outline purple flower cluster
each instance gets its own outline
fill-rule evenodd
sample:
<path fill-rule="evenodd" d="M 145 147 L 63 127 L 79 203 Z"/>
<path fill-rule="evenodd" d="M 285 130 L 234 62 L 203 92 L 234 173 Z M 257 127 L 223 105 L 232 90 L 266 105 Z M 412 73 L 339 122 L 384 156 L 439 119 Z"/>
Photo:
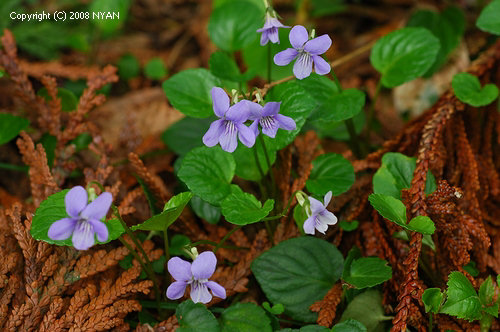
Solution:
<path fill-rule="evenodd" d="M 207 303 L 211 301 L 212 297 L 209 291 L 210 288 L 214 296 L 224 299 L 226 298 L 226 293 L 225 288 L 213 281 L 207 280 L 214 274 L 217 263 L 217 258 L 213 252 L 209 251 L 202 253 L 196 257 L 192 264 L 178 257 L 171 258 L 168 262 L 168 270 L 175 280 L 167 289 L 166 295 L 169 299 L 174 300 L 181 298 L 184 294 L 187 286 L 190 285 L 190 298 L 195 302 Z"/>
<path fill-rule="evenodd" d="M 314 235 L 315 229 L 324 234 L 326 231 L 329 225 L 333 225 L 337 223 L 337 217 L 331 212 L 326 209 L 332 197 L 332 192 L 330 191 L 324 196 L 324 203 L 314 198 L 309 196 L 308 198 L 310 205 L 310 212 L 308 208 L 306 211 L 308 217 L 304 223 L 303 228 L 305 233 L 308 234 Z"/>
<path fill-rule="evenodd" d="M 311 74 L 314 62 L 315 72 L 320 75 L 324 75 L 329 73 L 331 69 L 330 64 L 323 59 L 320 55 L 326 52 L 330 47 L 332 43 L 330 37 L 326 34 L 310 40 L 307 30 L 302 26 L 298 25 L 293 27 L 289 35 L 290 44 L 294 46 L 276 54 L 274 58 L 275 65 L 283 66 L 288 65 L 292 60 L 296 59 L 293 69 L 294 74 L 299 80 L 307 77 Z"/>
<path fill-rule="evenodd" d="M 232 152 L 236 149 L 238 137 L 242 143 L 248 147 L 252 147 L 259 133 L 258 126 L 260 124 L 263 134 L 274 138 L 279 128 L 287 130 L 292 130 L 296 128 L 296 124 L 292 118 L 279 114 L 280 103 L 276 102 L 269 102 L 263 108 L 261 105 L 245 100 L 240 101 L 232 106 L 230 106 L 230 101 L 228 96 L 222 88 L 214 87 L 211 91 L 214 113 L 220 118 L 212 123 L 202 139 L 205 145 L 211 147 L 220 144 L 221 148 L 228 152 Z M 254 121 L 250 127 L 244 124 L 248 120 Z"/>
<path fill-rule="evenodd" d="M 51 225 L 48 231 L 48 237 L 54 240 L 65 240 L 72 236 L 72 242 L 74 247 L 79 250 L 86 250 L 95 244 L 95 234 L 97 234 L 97 239 L 101 242 L 107 241 L 109 235 L 107 226 L 100 220 L 106 216 L 112 202 L 112 195 L 107 192 L 101 193 L 96 199 L 89 203 L 87 191 L 82 186 L 75 186 L 65 195 L 65 203 L 66 211 L 69 217 L 58 220 Z"/>

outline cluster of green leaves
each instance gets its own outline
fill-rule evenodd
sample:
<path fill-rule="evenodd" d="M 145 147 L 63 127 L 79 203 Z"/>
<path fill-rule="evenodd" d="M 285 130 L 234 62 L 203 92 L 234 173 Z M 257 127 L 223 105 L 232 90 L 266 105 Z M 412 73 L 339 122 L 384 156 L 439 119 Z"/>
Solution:
<path fill-rule="evenodd" d="M 126 54 L 121 57 L 117 63 L 118 71 L 120 78 L 124 80 L 128 80 L 139 76 L 141 72 L 141 67 L 138 59 L 134 55 L 130 54 Z M 161 80 L 166 77 L 168 72 L 164 62 L 161 58 L 157 57 L 153 57 L 144 65 L 143 70 L 145 76 L 150 79 L 155 80 Z"/>
<path fill-rule="evenodd" d="M 490 275 L 480 286 L 478 294 L 467 277 L 458 271 L 454 271 L 448 276 L 447 288 L 444 293 L 438 288 L 429 288 L 424 291 L 422 298 L 426 312 L 434 313 L 442 313 L 471 321 L 476 320 L 480 320 L 482 331 L 487 331 L 491 325 L 493 317 L 498 318 L 500 303 L 500 299 L 495 300 L 495 287 L 498 287 Z M 497 275 L 497 284 L 500 280 Z"/>
<path fill-rule="evenodd" d="M 434 224 L 430 218 L 426 216 L 418 216 L 413 218 L 407 223 L 406 207 L 401 200 L 401 190 L 410 188 L 416 166 L 416 158 L 411 158 L 398 153 L 386 153 L 382 158 L 382 165 L 377 171 L 373 178 L 373 185 L 374 193 L 369 196 L 369 200 L 372 206 L 385 218 L 407 230 L 421 233 L 427 236 L 428 240 L 432 241 L 429 236 L 433 234 L 435 230 Z M 432 193 L 436 188 L 435 180 L 430 170 L 427 174 L 427 179 L 425 191 L 428 194 Z"/>

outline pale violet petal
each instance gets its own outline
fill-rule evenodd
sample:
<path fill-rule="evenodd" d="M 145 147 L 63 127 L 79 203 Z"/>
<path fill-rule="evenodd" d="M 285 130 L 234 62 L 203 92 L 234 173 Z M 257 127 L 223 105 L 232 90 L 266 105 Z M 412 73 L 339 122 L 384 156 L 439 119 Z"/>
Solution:
<path fill-rule="evenodd" d="M 224 287 L 213 281 L 209 281 L 205 283 L 208 288 L 212 291 L 213 295 L 222 299 L 225 299 L 226 297 L 226 291 Z"/>
<path fill-rule="evenodd" d="M 296 78 L 300 80 L 301 79 L 303 79 L 307 77 L 311 74 L 312 70 L 312 60 L 311 56 L 307 53 L 303 51 L 298 57 L 293 67 L 293 72 Z"/>
<path fill-rule="evenodd" d="M 267 137 L 275 138 L 276 135 L 278 130 L 278 126 L 275 120 L 269 126 L 263 127 L 262 128 L 262 132 L 263 134 L 269 136 Z"/>
<path fill-rule="evenodd" d="M 331 67 L 329 63 L 320 56 L 316 55 L 313 55 L 312 57 L 314 64 L 314 68 L 315 72 L 319 75 L 325 75 L 329 73 L 331 69 Z"/>
<path fill-rule="evenodd" d="M 317 215 L 317 217 L 320 221 L 322 223 L 328 225 L 333 225 L 337 223 L 337 217 L 331 212 L 326 210 L 321 213 Z"/>
<path fill-rule="evenodd" d="M 213 87 L 211 91 L 211 93 L 213 104 L 213 108 L 214 112 L 218 117 L 222 118 L 228 109 L 229 107 L 229 103 L 230 103 L 228 95 L 226 93 L 222 88 L 218 87 Z"/>
<path fill-rule="evenodd" d="M 332 196 L 332 191 L 328 191 L 324 197 L 324 206 L 327 207 L 331 200 Z"/>
<path fill-rule="evenodd" d="M 325 209 L 323 203 L 316 199 L 310 196 L 309 195 L 309 200 L 311 208 L 311 211 L 312 215 L 316 215 L 324 211 Z"/>
<path fill-rule="evenodd" d="M 294 120 L 290 117 L 279 114 L 278 114 L 274 117 L 275 119 L 279 125 L 280 128 L 287 130 L 295 130 L 296 128 L 296 124 Z"/>
<path fill-rule="evenodd" d="M 236 149 L 237 145 L 237 131 L 238 131 L 235 125 L 232 121 L 228 120 L 224 120 L 224 131 L 221 135 L 219 139 L 220 145 L 223 150 L 231 153 Z"/>
<path fill-rule="evenodd" d="M 186 282 L 192 278 L 191 267 L 191 263 L 188 262 L 178 257 L 172 257 L 168 262 L 167 267 L 169 272 L 176 281 L 182 281 Z"/>
<path fill-rule="evenodd" d="M 267 44 L 269 40 L 269 33 L 266 29 L 265 31 L 262 31 L 262 33 L 260 41 L 260 45 L 263 46 Z M 258 30 L 256 31 L 260 32 L 259 30 L 262 30 L 260 29 Z"/>
<path fill-rule="evenodd" d="M 48 231 L 48 237 L 53 240 L 65 240 L 69 238 L 73 232 L 76 226 L 77 220 L 72 218 L 64 218 L 53 223 L 50 227 Z"/>
<path fill-rule="evenodd" d="M 328 228 L 328 224 L 323 223 L 320 219 L 316 218 L 315 223 L 316 231 L 317 229 L 320 233 L 325 234 L 325 233 Z"/>
<path fill-rule="evenodd" d="M 278 28 L 274 27 L 268 31 L 268 37 L 271 42 L 277 44 L 275 43 L 279 43 L 279 37 Z"/>
<path fill-rule="evenodd" d="M 265 116 L 275 115 L 279 113 L 280 109 L 281 102 L 267 102 L 263 108 L 261 113 L 262 117 Z"/>
<path fill-rule="evenodd" d="M 212 297 L 206 285 L 198 282 L 195 282 L 191 284 L 191 289 L 190 296 L 193 302 L 197 303 L 201 303 L 205 304 L 211 301 Z"/>
<path fill-rule="evenodd" d="M 199 255 L 193 262 L 191 266 L 191 272 L 195 279 L 207 279 L 211 277 L 215 270 L 217 262 L 217 259 L 215 255 L 212 251 L 205 251 Z"/>
<path fill-rule="evenodd" d="M 243 124 L 236 124 L 236 125 L 238 129 L 238 136 L 240 140 L 244 145 L 248 147 L 252 147 L 255 143 L 256 136 L 255 131 Z"/>
<path fill-rule="evenodd" d="M 250 109 L 252 102 L 251 102 L 247 100 L 242 100 L 229 108 L 229 109 L 226 113 L 225 118 L 234 122 L 241 123 L 245 122 L 249 117 L 250 115 Z"/>
<path fill-rule="evenodd" d="M 75 186 L 65 194 L 65 204 L 67 214 L 73 218 L 77 218 L 82 210 L 87 206 L 88 200 L 88 195 L 86 190 L 81 186 Z"/>
<path fill-rule="evenodd" d="M 203 137 L 202 140 L 205 145 L 209 147 L 213 147 L 219 143 L 219 139 L 222 134 L 224 131 L 223 123 L 226 120 L 220 119 L 219 120 L 213 121 L 210 126 L 210 127 Z"/>
<path fill-rule="evenodd" d="M 113 199 L 111 193 L 107 192 L 103 192 L 103 193 L 99 195 L 96 199 L 87 205 L 80 215 L 87 219 L 97 219 L 99 220 L 105 217 L 112 203 Z"/>
<path fill-rule="evenodd" d="M 293 60 L 297 57 L 298 53 L 295 49 L 291 48 L 289 48 L 285 50 L 278 53 L 274 56 L 274 63 L 279 66 L 283 66 L 287 65 Z"/>
<path fill-rule="evenodd" d="M 97 236 L 98 241 L 103 242 L 107 241 L 109 236 L 109 232 L 107 227 L 106 224 L 99 220 L 95 219 L 89 219 L 88 221 L 92 226 Z"/>
<path fill-rule="evenodd" d="M 315 216 L 313 215 L 311 216 L 305 220 L 303 227 L 305 233 L 308 234 L 314 235 L 315 231 Z"/>
<path fill-rule="evenodd" d="M 259 133 L 258 126 L 259 121 L 257 120 L 256 120 L 250 125 L 249 129 L 253 132 L 255 137 L 257 137 Z"/>
<path fill-rule="evenodd" d="M 185 291 L 187 284 L 185 281 L 176 281 L 171 283 L 169 287 L 167 289 L 166 294 L 167 298 L 171 300 L 175 300 L 181 298 L 183 295 Z"/>
<path fill-rule="evenodd" d="M 81 221 L 77 223 L 77 224 L 73 232 L 72 239 L 72 243 L 75 249 L 80 250 L 86 250 L 93 246 L 95 242 L 94 230 L 92 225 L 85 221 Z"/>
<path fill-rule="evenodd" d="M 327 35 L 325 34 L 320 36 L 306 42 L 304 46 L 305 51 L 306 51 L 313 55 L 317 55 L 325 53 L 330 47 L 332 43 L 332 42 L 331 38 Z"/>
<path fill-rule="evenodd" d="M 308 40 L 309 36 L 307 31 L 306 28 L 300 25 L 297 25 L 292 28 L 289 35 L 289 39 L 292 46 L 296 49 L 301 49 Z"/>

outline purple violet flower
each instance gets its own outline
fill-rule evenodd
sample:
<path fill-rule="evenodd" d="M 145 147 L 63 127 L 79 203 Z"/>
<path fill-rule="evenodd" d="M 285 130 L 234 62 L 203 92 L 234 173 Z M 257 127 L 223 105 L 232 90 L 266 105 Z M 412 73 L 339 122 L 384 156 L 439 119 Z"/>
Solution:
<path fill-rule="evenodd" d="M 262 133 L 272 138 L 276 136 L 278 129 L 281 128 L 287 130 L 292 130 L 296 129 L 296 124 L 294 120 L 290 117 L 279 114 L 281 102 L 269 102 L 263 107 L 257 103 L 253 103 L 250 107 L 250 113 L 251 111 L 250 120 L 255 120 L 250 126 L 250 128 L 257 137 L 258 133 L 258 125 L 259 123 L 262 129 Z"/>
<path fill-rule="evenodd" d="M 221 119 L 212 122 L 209 129 L 203 137 L 203 142 L 206 146 L 211 147 L 220 143 L 222 149 L 228 152 L 233 152 L 237 146 L 237 135 L 242 143 L 248 147 L 252 147 L 255 143 L 255 134 L 243 123 L 248 120 L 249 114 L 248 103 L 244 102 L 239 102 L 230 107 L 230 102 L 229 98 L 223 89 L 215 86 L 211 91 L 214 112 Z"/>
<path fill-rule="evenodd" d="M 309 196 L 310 207 L 310 211 L 306 210 L 308 217 L 304 223 L 303 228 L 305 233 L 309 234 L 314 235 L 315 229 L 324 234 L 328 227 L 328 225 L 333 225 L 337 223 L 337 217 L 331 212 L 326 209 L 332 197 L 332 192 L 330 191 L 324 196 L 324 204 L 318 200 L 314 198 Z"/>
<path fill-rule="evenodd" d="M 224 299 L 226 298 L 226 293 L 225 288 L 213 281 L 208 280 L 212 275 L 216 269 L 217 259 L 214 253 L 210 251 L 202 252 L 192 263 L 190 263 L 178 257 L 171 258 L 168 262 L 168 270 L 175 280 L 167 289 L 166 294 L 168 299 L 175 300 L 181 298 L 185 292 L 187 285 L 190 285 L 190 296 L 193 302 L 207 303 L 211 301 L 212 297 L 208 289 L 210 288 L 214 296 Z"/>
<path fill-rule="evenodd" d="M 330 48 L 332 42 L 329 36 L 325 34 L 310 40 L 307 31 L 303 26 L 298 25 L 293 27 L 289 35 L 290 42 L 293 48 L 289 48 L 276 54 L 274 57 L 274 61 L 276 65 L 283 66 L 287 65 L 295 59 L 297 59 L 293 67 L 293 72 L 297 79 L 302 79 L 307 77 L 311 74 L 313 64 L 314 62 L 315 72 L 320 75 L 324 75 L 329 73 L 331 69 L 331 65 L 320 56 Z"/>
<path fill-rule="evenodd" d="M 105 192 L 100 195 L 92 202 L 88 203 L 88 195 L 86 190 L 80 186 L 75 186 L 65 195 L 65 201 L 66 211 L 69 217 L 58 220 L 51 225 L 48 231 L 48 237 L 53 240 L 65 240 L 72 236 L 72 242 L 74 247 L 79 250 L 86 250 L 95 244 L 95 233 L 99 242 L 103 242 L 107 240 L 109 235 L 107 225 L 100 220 L 106 216 L 112 202 L 112 196 L 109 192 Z"/>
<path fill-rule="evenodd" d="M 270 40 L 272 44 L 273 43 L 279 43 L 279 39 L 278 28 L 291 28 L 284 25 L 273 15 L 268 12 L 266 12 L 265 24 L 264 24 L 263 28 L 257 30 L 257 32 L 262 32 L 260 43 L 260 45 L 265 46 Z"/>

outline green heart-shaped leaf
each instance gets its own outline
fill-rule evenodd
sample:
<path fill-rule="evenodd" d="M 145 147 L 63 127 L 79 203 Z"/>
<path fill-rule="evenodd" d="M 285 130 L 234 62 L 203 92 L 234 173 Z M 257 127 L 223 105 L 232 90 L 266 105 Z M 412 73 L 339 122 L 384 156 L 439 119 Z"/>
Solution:
<path fill-rule="evenodd" d="M 456 73 L 452 80 L 452 85 L 455 95 L 463 102 L 475 107 L 485 106 L 493 102 L 498 97 L 499 91 L 498 87 L 493 84 L 487 84 L 481 88 L 481 84 L 478 78 L 470 73 Z"/>

